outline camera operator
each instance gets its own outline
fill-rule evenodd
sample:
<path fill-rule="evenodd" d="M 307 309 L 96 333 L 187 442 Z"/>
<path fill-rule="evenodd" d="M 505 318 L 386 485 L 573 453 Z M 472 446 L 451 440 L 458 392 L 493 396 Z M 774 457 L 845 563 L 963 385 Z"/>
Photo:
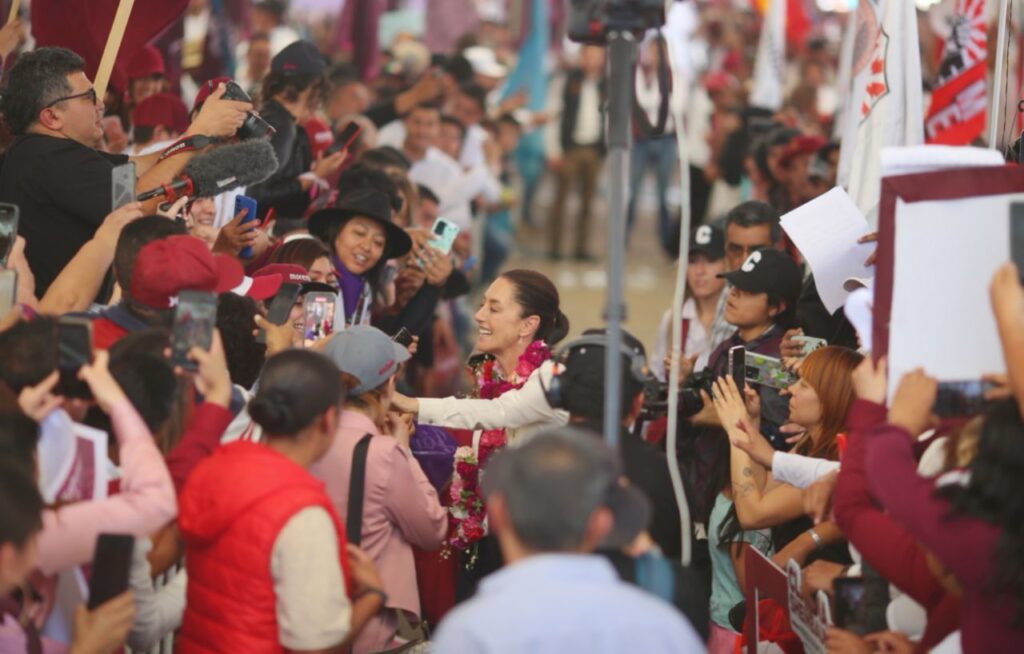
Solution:
<path fill-rule="evenodd" d="M 287 232 L 304 216 L 311 202 L 310 190 L 315 185 L 326 190 L 327 184 L 324 180 L 338 172 L 347 154 L 342 151 L 319 159 L 314 163 L 309 143 L 301 126 L 313 116 L 315 109 L 323 98 L 325 61 L 313 45 L 304 41 L 298 41 L 284 48 L 271 62 L 271 71 L 263 81 L 262 97 L 267 99 L 260 109 L 260 115 L 276 130 L 271 139 L 279 164 L 277 171 L 267 180 L 248 189 L 248 194 L 256 200 L 263 215 L 270 209 L 276 210 L 278 226 L 275 233 Z"/>
<path fill-rule="evenodd" d="M 25 255 L 35 276 L 37 291 L 41 296 L 83 244 L 89 240 L 112 209 L 112 168 L 128 161 L 128 157 L 103 153 L 96 149 L 103 137 L 103 104 L 85 73 L 85 60 L 65 48 L 46 47 L 21 55 L 11 70 L 2 101 L 3 118 L 16 138 L 5 153 L 0 171 L 0 201 L 16 204 L 20 209 L 19 234 L 26 239 Z M 217 90 L 188 128 L 186 136 L 231 136 L 241 126 L 252 104 L 222 100 L 223 88 Z M 143 192 L 171 181 L 199 150 L 187 150 L 158 162 L 160 153 L 135 158 L 137 176 L 136 192 Z M 152 213 L 161 199 L 155 198 L 142 205 L 143 214 Z"/>

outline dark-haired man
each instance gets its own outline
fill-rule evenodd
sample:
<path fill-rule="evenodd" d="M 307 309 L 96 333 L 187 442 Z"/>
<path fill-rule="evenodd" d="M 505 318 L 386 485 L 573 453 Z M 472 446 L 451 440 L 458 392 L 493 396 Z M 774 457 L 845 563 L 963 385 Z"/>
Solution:
<path fill-rule="evenodd" d="M 725 237 L 725 248 L 727 271 L 735 271 L 756 250 L 775 246 L 782 236 L 779 213 L 769 204 L 758 201 L 747 201 L 736 206 L 726 214 Z"/>
<path fill-rule="evenodd" d="M 103 138 L 102 124 L 103 106 L 85 72 L 85 60 L 64 48 L 45 47 L 22 55 L 11 70 L 2 103 L 5 119 L 15 138 L 4 155 L 0 176 L 0 201 L 16 204 L 20 209 L 19 233 L 26 239 L 25 254 L 34 273 L 38 294 L 42 295 L 79 248 L 90 238 L 112 208 L 111 173 L 113 167 L 128 161 L 126 156 L 106 154 L 95 149 Z M 186 135 L 231 136 L 242 123 L 251 104 L 220 100 L 223 90 L 218 90 L 186 131 Z M 171 181 L 195 153 L 190 150 L 158 162 L 159 153 L 135 159 L 138 177 L 136 192 L 141 192 Z M 150 214 L 160 199 L 153 199 L 142 208 Z M 101 294 L 109 293 L 109 286 Z"/>

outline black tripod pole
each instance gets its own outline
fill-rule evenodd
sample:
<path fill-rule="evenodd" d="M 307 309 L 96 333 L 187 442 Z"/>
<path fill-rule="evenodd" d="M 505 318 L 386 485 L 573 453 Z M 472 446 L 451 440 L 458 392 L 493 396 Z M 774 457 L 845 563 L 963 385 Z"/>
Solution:
<path fill-rule="evenodd" d="M 607 301 L 605 312 L 607 327 L 607 342 L 605 364 L 605 391 L 604 434 L 608 445 L 617 449 L 621 420 L 622 356 L 621 352 L 622 332 L 621 323 L 627 317 L 623 296 L 624 256 L 626 222 L 625 215 L 631 133 L 630 126 L 634 91 L 633 76 L 636 42 L 633 33 L 623 30 L 615 30 L 608 34 L 607 56 L 609 64 L 608 104 L 609 192 L 608 227 L 607 231 L 608 269 Z"/>

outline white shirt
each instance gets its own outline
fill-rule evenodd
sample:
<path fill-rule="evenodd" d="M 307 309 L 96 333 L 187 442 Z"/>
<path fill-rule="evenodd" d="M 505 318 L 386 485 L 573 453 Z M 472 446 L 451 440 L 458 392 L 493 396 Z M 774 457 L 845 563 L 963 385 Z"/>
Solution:
<path fill-rule="evenodd" d="M 500 183 L 486 166 L 482 163 L 468 169 L 458 182 L 452 185 L 449 202 L 439 207 L 439 215 L 458 225 L 463 232 L 470 230 L 472 220 L 471 201 L 478 197 L 482 197 L 485 202 L 493 204 L 500 200 L 502 187 Z"/>
<path fill-rule="evenodd" d="M 689 298 L 685 301 L 682 310 L 683 321 L 689 320 L 686 342 L 682 346 L 682 353 L 687 357 L 698 355 L 693 371 L 699 371 L 706 367 L 710 356 L 720 344 L 729 338 L 735 332 L 735 328 L 724 321 L 724 310 L 727 293 L 723 288 L 716 310 L 716 315 L 712 323 L 710 333 L 699 320 L 695 299 Z M 671 342 L 670 335 L 672 314 L 670 309 L 665 311 L 660 324 L 657 341 L 649 362 L 652 372 L 659 381 L 666 382 L 667 372 L 664 365 L 664 360 L 668 356 Z"/>
<path fill-rule="evenodd" d="M 483 165 L 486 161 L 483 148 L 483 144 L 488 138 L 487 132 L 479 124 L 467 125 L 462 149 L 460 153 L 459 162 L 464 168 L 468 169 L 478 165 Z"/>
<path fill-rule="evenodd" d="M 807 488 L 818 479 L 839 470 L 841 464 L 836 461 L 783 452 L 775 452 L 772 461 L 772 475 L 774 479 L 800 489 Z"/>
<path fill-rule="evenodd" d="M 658 82 L 658 77 L 656 73 L 646 74 L 641 70 L 636 71 L 635 95 L 637 102 L 647 115 L 649 121 L 652 126 L 656 126 L 663 93 L 670 94 L 671 82 L 666 89 L 659 89 Z M 675 130 L 675 122 L 674 115 L 678 112 L 682 113 L 684 97 L 682 93 L 674 93 L 670 98 L 665 127 L 665 134 L 672 134 Z"/>
<path fill-rule="evenodd" d="M 580 144 L 591 144 L 598 143 L 601 139 L 603 126 L 601 121 L 599 79 L 584 79 L 581 84 L 579 96 L 579 108 L 573 136 L 574 142 Z"/>
<path fill-rule="evenodd" d="M 555 365 L 549 360 L 536 369 L 519 389 L 511 390 L 494 399 L 420 398 L 418 421 L 424 424 L 461 429 L 485 430 L 490 429 L 506 429 L 508 442 L 512 443 L 545 428 L 567 425 L 569 416 L 568 412 L 554 409 L 549 405 L 544 390 L 550 387 Z"/>
<path fill-rule="evenodd" d="M 413 163 L 409 173 L 409 178 L 412 182 L 425 185 L 438 195 L 440 202 L 439 213 L 447 217 L 447 213 L 452 211 L 460 201 L 458 189 L 463 182 L 464 173 L 459 163 L 435 147 L 430 147 L 423 158 Z"/>

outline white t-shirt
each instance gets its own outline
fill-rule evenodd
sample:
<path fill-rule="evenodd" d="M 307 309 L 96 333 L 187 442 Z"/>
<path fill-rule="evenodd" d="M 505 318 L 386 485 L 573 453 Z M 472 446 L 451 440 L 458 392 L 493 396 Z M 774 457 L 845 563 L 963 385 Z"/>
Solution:
<path fill-rule="evenodd" d="M 335 527 L 328 513 L 321 507 L 308 507 L 296 513 L 279 533 L 272 550 L 271 570 L 277 602 L 276 608 L 280 645 L 291 650 L 315 650 L 329 648 L 342 642 L 350 631 L 352 606 L 346 594 L 345 583 L 340 565 L 338 541 Z"/>

